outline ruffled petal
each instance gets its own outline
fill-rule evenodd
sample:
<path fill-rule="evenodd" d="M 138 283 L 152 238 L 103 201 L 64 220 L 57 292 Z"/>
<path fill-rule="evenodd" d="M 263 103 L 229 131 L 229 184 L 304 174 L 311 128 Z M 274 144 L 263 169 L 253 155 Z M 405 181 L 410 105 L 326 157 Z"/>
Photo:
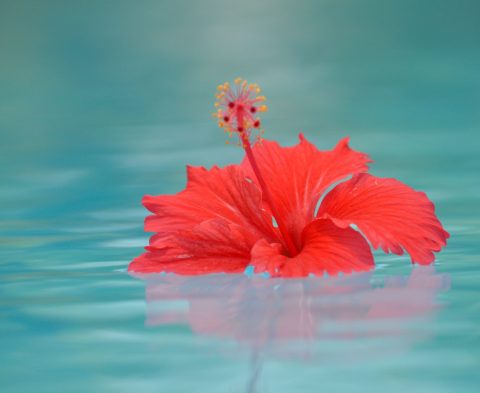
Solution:
<path fill-rule="evenodd" d="M 276 141 L 264 141 L 255 145 L 253 149 L 260 169 L 271 192 L 275 206 L 298 248 L 301 244 L 301 234 L 306 225 L 313 220 L 316 206 L 321 195 L 334 183 L 352 174 L 368 171 L 367 164 L 371 161 L 367 155 L 353 150 L 348 145 L 348 138 L 342 139 L 332 151 L 320 151 L 301 134 L 299 136 L 300 142 L 292 147 L 281 147 Z M 244 160 L 242 165 L 252 178 L 257 181 L 248 161 Z"/>
<path fill-rule="evenodd" d="M 275 277 L 302 277 L 310 274 L 319 275 L 326 273 L 334 275 L 340 272 L 365 271 L 371 269 L 374 264 L 370 247 L 361 234 L 350 228 L 339 228 L 330 219 L 317 219 L 307 225 L 302 234 L 302 248 L 299 254 L 292 258 L 283 255 L 281 245 L 277 243 L 269 243 L 263 239 L 256 243 L 252 251 L 252 264 L 256 273 L 266 272 Z"/>
<path fill-rule="evenodd" d="M 250 250 L 259 238 L 265 238 L 271 241 L 278 241 L 277 229 L 273 227 L 270 215 L 261 209 L 261 194 L 257 186 L 248 179 L 241 167 L 232 165 L 225 168 L 214 167 L 211 169 L 188 167 L 188 180 L 186 189 L 175 195 L 145 196 L 142 203 L 154 214 L 146 218 L 145 231 L 157 232 L 151 237 L 148 252 L 135 259 L 129 266 L 130 271 L 149 273 L 154 272 L 167 271 L 182 274 L 200 274 L 218 272 L 238 272 L 243 270 L 249 262 Z"/>
<path fill-rule="evenodd" d="M 385 253 L 392 252 L 399 255 L 403 255 L 403 250 L 410 254 L 412 262 L 427 264 L 433 262 L 434 258 L 433 252 L 438 252 L 444 246 L 449 235 L 443 228 L 434 211 L 434 205 L 427 197 L 425 193 L 416 191 L 408 186 L 394 179 L 386 178 L 378 178 L 368 174 L 360 174 L 355 176 L 350 180 L 340 184 L 327 194 L 320 207 L 318 214 L 319 218 L 329 217 L 339 226 L 346 227 L 354 223 L 368 239 L 376 250 L 380 246 Z"/>
<path fill-rule="evenodd" d="M 230 223 L 236 224 L 248 229 L 254 239 L 263 236 L 270 238 L 276 238 L 276 230 L 272 227 L 270 215 L 261 209 L 261 193 L 256 185 L 249 180 L 242 169 L 237 165 L 231 165 L 224 168 L 214 167 L 208 170 L 203 167 L 187 167 L 187 184 L 186 189 L 175 195 L 145 196 L 142 202 L 146 208 L 155 214 L 146 218 L 145 225 L 145 231 L 158 233 L 151 238 L 150 244 L 155 246 L 171 236 L 176 231 L 190 229 L 204 221 L 212 219 L 221 218 Z"/>
<path fill-rule="evenodd" d="M 147 252 L 134 259 L 129 266 L 130 272 L 145 273 L 170 272 L 183 275 L 192 275 L 216 273 L 240 273 L 244 271 L 250 260 L 251 240 L 249 234 L 245 229 L 234 224 L 228 224 L 224 219 L 216 219 L 203 222 L 190 230 L 186 230 L 175 233 L 164 246 L 147 246 Z"/>

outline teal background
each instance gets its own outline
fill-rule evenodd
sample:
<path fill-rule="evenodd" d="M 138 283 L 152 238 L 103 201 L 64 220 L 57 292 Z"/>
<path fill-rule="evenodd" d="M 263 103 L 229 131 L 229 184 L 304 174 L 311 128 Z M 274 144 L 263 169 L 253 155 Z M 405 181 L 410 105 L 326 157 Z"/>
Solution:
<path fill-rule="evenodd" d="M 471 392 L 478 391 L 480 290 L 479 240 L 480 56 L 480 3 L 474 0 L 256 1 L 0 1 L 0 385 L 5 392 L 189 392 L 315 392 L 319 391 L 354 392 L 368 388 L 372 392 Z M 423 311 L 398 317 L 409 329 L 391 329 L 399 320 L 358 318 L 358 312 L 371 306 L 369 293 L 386 282 L 411 278 L 412 268 L 407 257 L 376 255 L 378 267 L 359 290 L 357 278 L 345 285 L 354 295 L 346 298 L 319 294 L 300 282 L 305 300 L 323 307 L 310 309 L 311 316 L 324 320 L 310 338 L 274 339 L 267 335 L 268 346 L 255 342 L 258 331 L 247 329 L 242 340 L 232 334 L 205 333 L 183 314 L 194 309 L 187 299 L 156 299 L 160 310 L 177 310 L 183 317 L 166 325 L 145 326 L 150 305 L 145 300 L 145 283 L 126 274 L 128 262 L 140 253 L 148 238 L 142 228 L 145 212 L 139 203 L 144 194 L 176 193 L 185 186 L 185 164 L 210 166 L 240 161 L 242 150 L 225 145 L 225 137 L 211 119 L 216 85 L 239 76 L 262 85 L 270 111 L 262 117 L 267 137 L 293 145 L 300 130 L 320 148 L 331 148 L 343 136 L 350 135 L 352 147 L 371 154 L 373 175 L 394 177 L 428 193 L 451 237 L 448 247 L 438 256 L 434 275 L 446 284 L 434 289 Z M 201 280 L 192 284 L 207 306 L 216 300 L 215 284 Z M 287 307 L 289 297 L 263 298 L 266 310 Z M 347 302 L 356 317 L 339 320 L 335 312 L 338 302 Z M 248 326 L 257 326 L 268 313 L 239 313 Z M 247 296 L 232 302 L 250 310 L 258 301 Z M 331 328 L 356 332 L 347 337 L 324 335 Z M 227 304 L 224 317 L 210 322 L 215 326 L 234 319 Z M 279 283 L 287 294 L 297 283 Z M 179 284 L 159 284 L 167 293 Z M 387 340 L 377 329 L 387 323 Z M 295 326 L 296 314 L 282 313 Z M 415 296 L 407 297 L 407 304 L 415 305 Z M 305 344 L 309 349 L 308 356 L 299 351 Z M 398 307 L 395 295 L 389 308 Z"/>

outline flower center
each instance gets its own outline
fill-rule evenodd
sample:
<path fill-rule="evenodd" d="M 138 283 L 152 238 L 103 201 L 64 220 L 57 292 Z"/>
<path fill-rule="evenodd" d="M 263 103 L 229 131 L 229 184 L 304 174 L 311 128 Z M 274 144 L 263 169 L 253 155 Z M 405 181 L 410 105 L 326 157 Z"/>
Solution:
<path fill-rule="evenodd" d="M 266 105 L 260 103 L 265 101 L 265 96 L 258 96 L 260 89 L 257 84 L 248 84 L 248 82 L 237 77 L 234 88 L 231 88 L 228 82 L 218 86 L 219 93 L 216 96 L 218 100 L 214 106 L 218 108 L 214 116 L 218 118 L 218 125 L 222 128 L 232 137 L 236 133 L 239 137 L 239 141 L 238 145 L 242 146 L 245 151 L 248 160 L 257 179 L 263 194 L 263 198 L 268 205 L 277 225 L 283 239 L 284 246 L 291 257 L 298 255 L 298 250 L 282 218 L 273 202 L 272 194 L 264 179 L 251 147 L 252 131 L 260 127 L 260 120 L 255 116 L 260 112 L 264 112 L 268 109 Z M 254 141 L 261 141 L 261 136 L 264 130 L 260 130 Z"/>

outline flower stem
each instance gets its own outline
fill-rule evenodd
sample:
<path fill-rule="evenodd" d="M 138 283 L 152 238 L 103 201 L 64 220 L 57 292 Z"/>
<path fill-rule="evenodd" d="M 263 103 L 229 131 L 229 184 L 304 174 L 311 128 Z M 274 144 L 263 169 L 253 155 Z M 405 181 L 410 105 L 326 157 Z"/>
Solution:
<path fill-rule="evenodd" d="M 297 248 L 291 237 L 289 232 L 273 202 L 273 199 L 269 189 L 261 173 L 260 169 L 254 156 L 248 136 L 244 133 L 240 134 L 243 146 L 250 164 L 256 176 L 265 199 L 277 224 L 284 241 L 288 252 L 292 257 L 298 254 Z"/>

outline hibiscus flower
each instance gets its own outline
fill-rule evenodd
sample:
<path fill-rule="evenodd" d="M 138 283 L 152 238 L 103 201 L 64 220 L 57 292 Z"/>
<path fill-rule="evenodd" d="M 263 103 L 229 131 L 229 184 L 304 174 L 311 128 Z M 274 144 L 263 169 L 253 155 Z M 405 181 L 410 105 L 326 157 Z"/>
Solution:
<path fill-rule="evenodd" d="M 265 272 L 275 277 L 296 277 L 368 270 L 375 266 L 370 245 L 401 256 L 405 251 L 410 255 L 412 263 L 429 264 L 434 261 L 434 252 L 440 251 L 449 236 L 435 215 L 434 206 L 427 196 L 394 179 L 376 177 L 368 173 L 369 155 L 350 149 L 347 138 L 342 139 L 333 150 L 320 151 L 300 133 L 298 144 L 292 147 L 281 147 L 276 141 L 263 140 L 258 113 L 267 110 L 257 85 L 238 79 L 232 88 L 228 83 L 219 86 L 216 116 L 220 125 L 229 135 L 236 135 L 246 154 L 242 163 L 221 168 L 187 167 L 187 184 L 184 190 L 175 195 L 144 196 L 142 203 L 152 214 L 145 219 L 145 230 L 154 233 L 145 252 L 130 263 L 129 271 L 141 273 L 170 272 L 186 275 L 193 275 L 224 272 L 239 273 L 251 265 L 256 273 Z"/>

